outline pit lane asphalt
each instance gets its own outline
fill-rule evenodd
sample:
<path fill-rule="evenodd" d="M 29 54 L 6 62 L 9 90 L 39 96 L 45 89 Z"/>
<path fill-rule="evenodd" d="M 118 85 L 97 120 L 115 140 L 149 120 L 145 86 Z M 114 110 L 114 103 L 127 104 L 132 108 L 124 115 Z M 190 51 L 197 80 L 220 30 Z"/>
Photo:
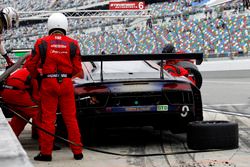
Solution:
<path fill-rule="evenodd" d="M 250 119 L 245 117 L 209 112 L 212 110 L 230 112 L 239 112 L 244 114 L 250 114 L 250 78 L 231 78 L 228 72 L 228 77 L 224 75 L 223 78 L 204 78 L 203 86 L 201 90 L 203 100 L 205 120 L 227 120 L 239 123 L 239 149 L 226 150 L 213 152 L 206 152 L 179 154 L 174 155 L 174 153 L 193 150 L 188 149 L 186 143 L 186 134 L 173 135 L 165 130 L 161 135 L 160 131 L 156 131 L 149 127 L 139 128 L 134 128 L 112 129 L 105 132 L 100 140 L 94 147 L 96 148 L 114 152 L 135 154 L 152 153 L 173 153 L 172 155 L 145 157 L 127 157 L 104 154 L 87 150 L 84 151 L 84 160 L 80 161 L 73 160 L 72 154 L 68 147 L 62 143 L 58 143 L 62 146 L 62 150 L 56 151 L 53 152 L 53 162 L 42 162 L 34 161 L 33 158 L 38 152 L 38 144 L 36 140 L 31 139 L 30 126 L 26 127 L 24 132 L 20 135 L 20 141 L 27 153 L 31 161 L 35 167 L 74 167 L 78 166 L 91 167 L 212 167 L 249 167 L 250 151 Z"/>

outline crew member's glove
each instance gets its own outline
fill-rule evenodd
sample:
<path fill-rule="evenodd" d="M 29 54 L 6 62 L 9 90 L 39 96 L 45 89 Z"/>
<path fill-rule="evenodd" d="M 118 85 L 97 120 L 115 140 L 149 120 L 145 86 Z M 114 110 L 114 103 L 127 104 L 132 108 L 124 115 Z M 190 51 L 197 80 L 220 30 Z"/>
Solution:
<path fill-rule="evenodd" d="M 14 65 L 14 63 L 9 57 L 7 54 L 8 53 L 4 54 L 3 56 L 5 59 L 7 63 L 8 67 L 12 67 L 10 66 Z"/>

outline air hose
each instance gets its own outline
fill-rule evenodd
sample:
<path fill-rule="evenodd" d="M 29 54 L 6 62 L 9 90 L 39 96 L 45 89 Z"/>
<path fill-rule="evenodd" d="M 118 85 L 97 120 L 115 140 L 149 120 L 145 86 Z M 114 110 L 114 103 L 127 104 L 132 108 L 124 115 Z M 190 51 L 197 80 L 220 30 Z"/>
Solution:
<path fill-rule="evenodd" d="M 182 151 L 166 153 L 159 153 L 141 154 L 132 154 L 120 153 L 108 151 L 103 150 L 94 148 L 93 147 L 83 146 L 82 145 L 69 140 L 64 138 L 60 136 L 47 131 L 47 130 L 44 129 L 28 120 L 18 113 L 19 112 L 12 109 L 12 108 L 7 106 L 2 102 L 0 102 L 2 107 L 6 109 L 7 109 L 20 118 L 25 121 L 29 124 L 36 127 L 38 129 L 49 135 L 50 135 L 63 141 L 76 146 L 80 146 L 84 148 L 85 149 L 96 152 L 106 154 L 120 156 L 138 157 L 146 157 L 159 156 L 174 155 L 191 153 L 210 152 L 218 151 L 222 151 L 222 149 L 214 149 L 202 150 L 186 151 Z"/>

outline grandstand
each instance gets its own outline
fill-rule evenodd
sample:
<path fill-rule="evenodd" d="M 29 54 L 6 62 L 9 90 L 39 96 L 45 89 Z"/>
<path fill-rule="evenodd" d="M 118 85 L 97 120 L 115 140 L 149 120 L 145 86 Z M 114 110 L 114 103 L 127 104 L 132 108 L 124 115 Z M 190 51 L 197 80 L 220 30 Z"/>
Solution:
<path fill-rule="evenodd" d="M 13 2 L 13 0 L 2 0 L 2 2 L 0 1 L 1 6 L 11 6 L 15 8 L 20 11 L 31 11 L 50 10 L 59 10 L 76 8 L 85 9 L 98 6 L 104 5 L 109 4 L 107 3 L 111 0 L 77 0 L 40 0 L 38 4 L 38 1 L 30 0 L 17 0 Z M 112 0 L 113 1 L 122 1 L 120 0 Z"/>
<path fill-rule="evenodd" d="M 209 1 L 205 4 L 209 7 L 212 7 L 223 4 L 234 1 L 232 0 L 211 0 Z"/>
<path fill-rule="evenodd" d="M 233 53 L 243 52 L 247 54 L 250 48 L 249 44 L 250 40 L 249 34 L 250 32 L 250 18 L 249 11 L 241 11 L 235 12 L 235 3 L 222 3 L 213 7 L 209 7 L 203 4 L 209 3 L 207 0 L 201 1 L 200 5 L 194 0 L 180 0 L 176 1 L 172 0 L 167 2 L 157 1 L 152 2 L 147 0 L 147 9 L 151 11 L 150 13 L 153 25 L 151 28 L 147 25 L 147 18 L 140 17 L 132 18 L 124 18 L 129 14 L 117 14 L 113 13 L 105 14 L 98 14 L 98 18 L 80 17 L 76 19 L 70 18 L 69 22 L 70 26 L 69 35 L 78 40 L 81 46 L 81 51 L 82 55 L 100 54 L 104 49 L 106 53 L 115 53 L 119 54 L 134 53 L 160 53 L 163 47 L 167 43 L 173 43 L 177 48 L 177 50 L 183 50 L 187 52 L 202 52 L 212 54 L 227 56 Z M 68 10 L 75 11 L 79 10 L 108 9 L 109 0 L 90 0 L 86 1 L 76 0 L 61 1 L 57 0 L 41 0 L 38 5 L 36 1 L 26 0 L 18 0 L 13 4 L 21 11 L 45 11 Z M 46 25 L 46 20 L 22 20 L 21 26 L 4 34 L 6 48 L 12 49 L 17 48 L 31 48 L 38 37 L 45 35 Z M 3 0 L 2 4 L 6 6 L 12 2 L 9 0 Z M 110 15 L 115 17 L 107 19 Z"/>

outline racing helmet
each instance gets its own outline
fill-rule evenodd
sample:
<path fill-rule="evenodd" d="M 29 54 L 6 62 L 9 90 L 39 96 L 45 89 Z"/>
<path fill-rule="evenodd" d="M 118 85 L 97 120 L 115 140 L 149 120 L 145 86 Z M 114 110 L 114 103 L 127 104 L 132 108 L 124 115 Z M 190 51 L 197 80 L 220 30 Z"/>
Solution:
<path fill-rule="evenodd" d="M 169 44 L 165 45 L 165 46 L 162 51 L 162 53 L 175 53 L 176 51 L 175 52 L 175 48 L 172 44 Z"/>
<path fill-rule="evenodd" d="M 60 13 L 53 13 L 53 15 L 52 13 L 48 19 L 48 33 L 50 34 L 56 30 L 58 30 L 62 32 L 66 35 L 66 33 L 68 29 L 68 22 L 67 18 L 64 14 Z"/>
<path fill-rule="evenodd" d="M 9 29 L 15 26 L 16 27 L 18 26 L 19 22 L 19 16 L 17 10 L 12 7 L 6 7 L 2 9 L 2 13 L 4 17 L 3 17 L 5 21 L 6 25 L 4 25 L 6 29 Z"/>

